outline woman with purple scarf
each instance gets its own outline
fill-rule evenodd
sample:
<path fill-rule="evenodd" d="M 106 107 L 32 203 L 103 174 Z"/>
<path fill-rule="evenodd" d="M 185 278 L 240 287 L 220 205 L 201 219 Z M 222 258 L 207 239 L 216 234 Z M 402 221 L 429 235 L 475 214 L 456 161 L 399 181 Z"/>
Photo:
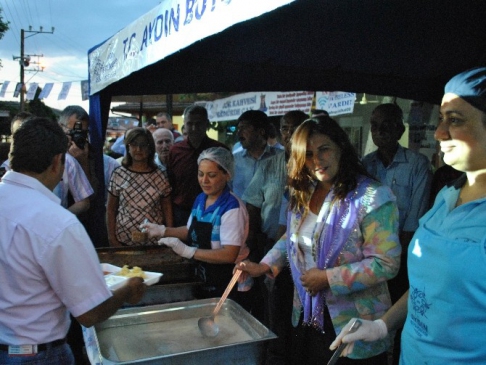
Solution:
<path fill-rule="evenodd" d="M 328 348 L 336 336 L 351 318 L 373 319 L 378 318 L 392 305 L 386 282 L 398 273 L 401 249 L 398 239 L 398 212 L 396 202 L 391 190 L 369 177 L 347 135 L 337 122 L 326 116 L 320 116 L 306 121 L 294 132 L 290 159 L 288 163 L 290 200 L 287 224 L 287 232 L 258 264 L 247 261 L 237 266 L 253 276 L 267 275 L 276 276 L 284 266 L 290 264 L 295 288 L 292 322 L 294 329 L 292 340 L 292 364 L 326 364 L 334 353 Z M 348 358 L 341 358 L 338 364 L 355 364 L 386 365 L 390 336 L 374 342 L 357 342 Z"/>

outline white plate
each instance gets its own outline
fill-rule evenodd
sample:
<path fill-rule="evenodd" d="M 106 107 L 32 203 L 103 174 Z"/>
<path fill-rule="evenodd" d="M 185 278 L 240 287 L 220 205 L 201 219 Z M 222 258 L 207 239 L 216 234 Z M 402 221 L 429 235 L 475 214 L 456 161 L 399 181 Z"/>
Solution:
<path fill-rule="evenodd" d="M 123 268 L 117 266 L 105 263 L 101 263 L 101 267 L 105 275 L 105 280 L 110 290 L 115 290 L 124 285 L 124 284 L 128 279 L 128 277 L 115 275 Z M 148 286 L 153 285 L 159 282 L 160 278 L 163 274 L 155 272 L 144 271 L 146 277 L 143 282 Z"/>
<path fill-rule="evenodd" d="M 105 275 L 105 281 L 107 285 L 110 290 L 115 290 L 123 286 L 128 279 L 127 277 L 118 276 L 114 275 Z"/>

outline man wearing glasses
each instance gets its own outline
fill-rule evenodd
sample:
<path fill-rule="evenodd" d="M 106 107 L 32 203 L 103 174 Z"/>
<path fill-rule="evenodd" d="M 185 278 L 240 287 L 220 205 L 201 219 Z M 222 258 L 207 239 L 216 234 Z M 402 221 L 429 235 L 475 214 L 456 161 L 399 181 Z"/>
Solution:
<path fill-rule="evenodd" d="M 90 198 L 90 202 L 89 209 L 78 216 L 78 218 L 82 223 L 95 247 L 99 247 L 108 246 L 108 236 L 104 216 L 104 196 L 102 195 L 100 199 L 96 199 L 98 194 L 99 184 L 95 171 L 95 163 L 94 154 L 91 150 L 88 137 L 89 129 L 89 115 L 81 106 L 75 105 L 69 105 L 61 113 L 59 117 L 58 122 L 69 139 L 67 155 L 73 156 L 81 166 L 89 181 L 94 191 Z M 77 362 L 82 360 L 83 356 L 83 351 L 82 346 L 83 342 L 81 329 L 79 325 L 76 321 L 72 321 L 71 326 L 67 338 L 69 344 L 70 344 Z M 95 213 L 101 209 L 102 216 Z M 72 199 L 72 196 L 68 195 L 68 201 Z M 97 204 L 101 204 L 101 208 L 97 206 Z"/>
<path fill-rule="evenodd" d="M 53 191 L 55 195 L 61 199 L 61 205 L 76 215 L 82 214 L 88 210 L 90 206 L 90 202 L 89 198 L 94 192 L 82 168 L 75 158 L 70 155 L 67 155 L 65 161 L 65 167 L 61 181 L 57 184 Z M 32 114 L 27 112 L 20 112 L 11 121 L 11 131 L 12 135 L 26 120 L 36 117 Z M 8 159 L 1 165 L 6 171 L 10 171 L 10 161 Z M 67 200 L 69 195 L 71 196 L 71 201 Z"/>

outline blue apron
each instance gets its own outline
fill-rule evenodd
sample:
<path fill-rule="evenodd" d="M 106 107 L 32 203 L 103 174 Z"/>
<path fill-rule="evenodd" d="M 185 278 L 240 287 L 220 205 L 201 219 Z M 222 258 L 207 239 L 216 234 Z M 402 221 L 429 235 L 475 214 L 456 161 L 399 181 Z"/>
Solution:
<path fill-rule="evenodd" d="M 450 240 L 427 228 L 427 224 L 421 224 L 409 246 L 408 253 L 408 267 L 410 286 L 408 305 L 408 314 L 402 335 L 400 365 L 436 364 L 486 364 L 486 266 L 485 237 L 479 242 L 463 240 Z M 425 217 L 430 217 L 439 209 L 448 209 L 442 204 L 436 204 Z"/>

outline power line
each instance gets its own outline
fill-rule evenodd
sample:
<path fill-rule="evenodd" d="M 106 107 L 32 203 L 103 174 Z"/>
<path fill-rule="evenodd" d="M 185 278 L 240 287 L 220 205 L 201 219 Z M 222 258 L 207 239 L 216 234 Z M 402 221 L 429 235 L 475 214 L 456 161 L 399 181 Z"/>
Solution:
<path fill-rule="evenodd" d="M 50 18 L 51 24 L 53 24 L 52 11 L 51 0 L 49 0 L 49 6 L 48 4 Z"/>
<path fill-rule="evenodd" d="M 32 12 L 31 14 L 29 3 L 26 1 L 24 0 L 20 2 L 22 7 L 24 8 L 24 12 L 22 13 L 27 14 L 27 15 L 29 19 L 30 24 L 35 25 L 34 20 L 33 22 Z"/>
<path fill-rule="evenodd" d="M 16 43 L 19 43 L 19 39 L 15 36 L 20 32 L 20 28 L 18 28 L 14 17 L 13 18 L 12 12 L 10 9 L 8 2 L 5 3 L 5 4 L 10 15 L 10 19 L 5 19 L 8 21 L 9 21 L 12 26 L 16 28 L 16 31 L 12 33 L 16 39 Z M 2 8 L 4 8 L 3 5 Z"/>

